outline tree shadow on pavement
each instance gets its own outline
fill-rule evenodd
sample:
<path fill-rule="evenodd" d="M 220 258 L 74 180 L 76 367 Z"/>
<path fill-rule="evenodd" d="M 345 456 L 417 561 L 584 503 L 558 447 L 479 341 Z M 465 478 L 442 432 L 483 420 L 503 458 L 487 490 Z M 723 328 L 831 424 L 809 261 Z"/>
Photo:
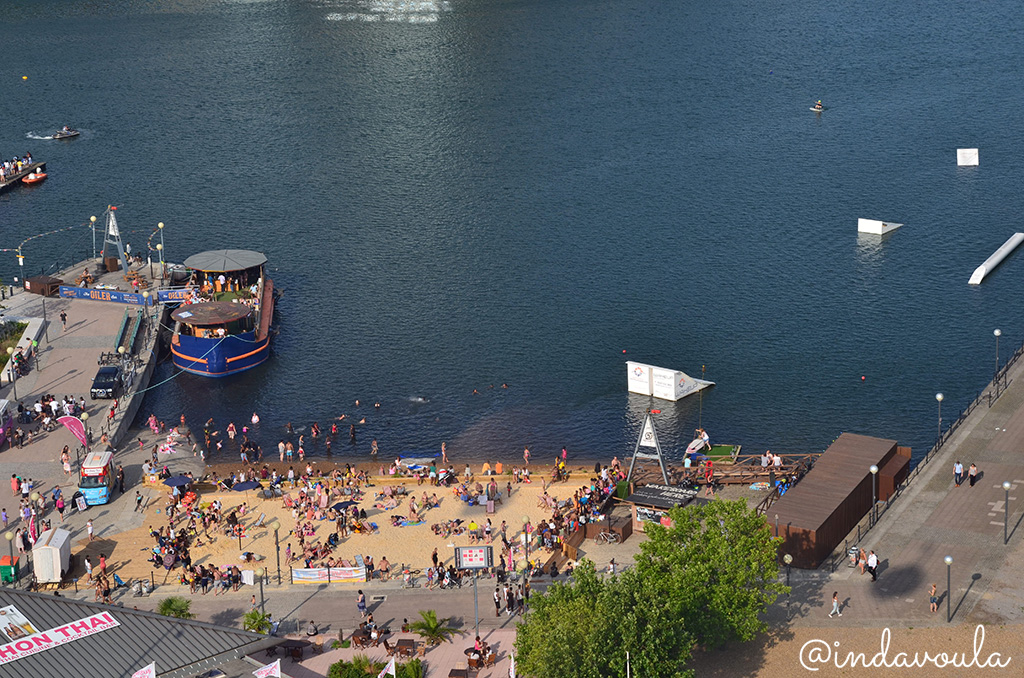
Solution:
<path fill-rule="evenodd" d="M 241 608 L 228 608 L 214 613 L 210 618 L 211 622 L 219 625 L 231 627 L 236 627 L 241 625 L 241 620 L 245 613 L 245 610 Z"/>

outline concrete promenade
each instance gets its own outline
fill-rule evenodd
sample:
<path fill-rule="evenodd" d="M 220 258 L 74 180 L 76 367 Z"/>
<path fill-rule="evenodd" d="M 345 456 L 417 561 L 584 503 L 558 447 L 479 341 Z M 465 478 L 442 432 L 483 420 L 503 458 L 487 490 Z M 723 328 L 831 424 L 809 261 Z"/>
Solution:
<path fill-rule="evenodd" d="M 1006 376 L 1007 384 L 989 408 L 986 396 L 995 392 L 990 384 L 980 405 L 973 410 L 880 518 L 878 524 L 864 536 L 859 546 L 876 552 L 880 561 L 877 583 L 844 560 L 832 574 L 827 564 L 816 571 L 792 571 L 793 593 L 790 612 L 794 626 L 818 626 L 826 623 L 851 626 L 906 627 L 947 624 L 947 600 L 954 624 L 1005 623 L 1019 622 L 1024 604 L 1024 583 L 1019 576 L 1024 552 L 1024 530 L 1019 523 L 1024 517 L 1024 380 L 1024 359 L 1011 366 Z M 966 477 L 959 488 L 953 482 L 953 464 L 959 460 L 966 472 L 972 462 L 979 468 L 977 484 L 971 488 Z M 831 620 L 827 617 L 833 590 L 844 604 L 842 619 Z M 1005 492 L 1001 484 L 1009 480 L 1009 543 L 1004 547 Z M 929 612 L 929 587 L 935 583 L 941 604 L 937 613 Z M 950 573 L 951 587 L 947 592 L 945 555 L 954 558 Z M 778 620 L 785 620 L 785 600 L 772 615 Z"/>

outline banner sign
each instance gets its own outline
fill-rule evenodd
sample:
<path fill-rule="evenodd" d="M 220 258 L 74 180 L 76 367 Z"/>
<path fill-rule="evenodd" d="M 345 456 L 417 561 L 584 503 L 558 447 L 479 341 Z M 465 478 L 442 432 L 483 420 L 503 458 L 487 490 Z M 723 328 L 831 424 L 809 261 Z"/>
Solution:
<path fill-rule="evenodd" d="M 85 431 L 84 424 L 79 418 L 72 416 L 63 416 L 58 418 L 58 422 L 64 425 L 76 438 L 84 446 L 88 445 Z"/>
<path fill-rule="evenodd" d="M 185 289 L 165 290 L 157 291 L 157 300 L 160 302 L 171 302 L 188 300 L 192 295 L 192 288 L 183 288 Z"/>
<path fill-rule="evenodd" d="M 262 666 L 251 673 L 257 678 L 281 678 L 280 663 L 280 658 L 272 663 Z"/>
<path fill-rule="evenodd" d="M 366 567 L 334 567 L 332 568 L 305 568 L 292 570 L 292 583 L 301 584 L 344 583 L 360 583 L 366 581 Z"/>
<path fill-rule="evenodd" d="M 4 645 L 0 646 L 0 666 L 31 655 L 113 628 L 120 625 L 108 612 L 104 612 L 42 632 L 37 633 Z"/>
<path fill-rule="evenodd" d="M 137 671 L 132 674 L 132 678 L 156 678 L 155 661 L 149 665 Z"/>
<path fill-rule="evenodd" d="M 141 294 L 123 292 L 112 290 L 107 290 L 84 288 L 60 285 L 59 290 L 60 298 L 76 298 L 134 305 L 146 305 L 146 298 Z"/>
<path fill-rule="evenodd" d="M 493 566 L 493 551 L 491 546 L 474 546 L 472 547 L 457 547 L 455 552 L 456 566 L 459 569 L 483 569 Z"/>
<path fill-rule="evenodd" d="M 14 641 L 37 633 L 37 629 L 24 616 L 15 606 L 10 605 L 0 609 L 0 642 Z"/>
<path fill-rule="evenodd" d="M 381 671 L 378 675 L 378 678 L 384 678 L 385 675 L 389 674 L 394 677 L 396 677 L 396 666 L 395 659 L 396 658 L 392 657 L 389 662 Z"/>

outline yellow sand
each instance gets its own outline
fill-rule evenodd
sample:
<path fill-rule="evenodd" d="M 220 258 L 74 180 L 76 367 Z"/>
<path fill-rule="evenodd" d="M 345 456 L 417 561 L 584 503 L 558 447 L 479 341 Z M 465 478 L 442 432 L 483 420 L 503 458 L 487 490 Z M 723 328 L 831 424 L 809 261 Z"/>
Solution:
<path fill-rule="evenodd" d="M 467 534 L 446 539 L 433 533 L 430 525 L 459 518 L 467 523 L 473 518 L 482 528 L 488 516 L 492 523 L 496 558 L 500 555 L 499 527 L 506 520 L 510 541 L 521 532 L 524 516 L 534 523 L 551 515 L 551 511 L 541 508 L 539 499 L 543 491 L 538 472 L 533 483 L 514 484 L 511 498 L 504 497 L 509 476 L 496 477 L 504 501 L 495 505 L 495 513 L 489 516 L 485 506 L 468 506 L 454 496 L 451 488 L 433 487 L 427 482 L 418 486 L 415 480 L 401 479 L 384 482 L 377 477 L 374 487 L 364 488 L 365 495 L 358 505 L 379 528 L 379 534 L 348 534 L 333 551 L 332 557 L 353 561 L 355 555 L 372 556 L 376 565 L 384 555 L 395 568 L 404 563 L 425 571 L 431 563 L 431 552 L 436 547 L 441 561 L 450 562 L 454 556 L 453 546 L 467 546 L 471 544 Z M 275 578 L 277 573 L 274 532 L 267 528 L 251 528 L 262 513 L 266 514 L 264 522 L 267 526 L 276 518 L 280 523 L 281 564 L 284 581 L 288 582 L 288 565 L 285 560 L 285 546 L 290 543 L 295 554 L 299 551 L 297 539 L 291 532 L 295 526 L 292 510 L 284 507 L 282 499 L 261 499 L 257 493 L 219 492 L 200 492 L 200 503 L 220 499 L 225 516 L 245 502 L 249 507 L 241 522 L 247 527 L 240 549 L 238 539 L 210 529 L 211 542 L 201 535 L 204 546 L 192 546 L 193 563 L 220 566 L 236 564 L 245 569 L 267 568 Z M 83 556 L 90 555 L 95 568 L 100 553 L 107 554 L 108 572 L 116 572 L 124 579 L 155 576 L 158 584 L 177 580 L 180 568 L 169 575 L 165 569 L 156 570 L 146 559 L 155 541 L 149 536 L 150 527 L 166 526 L 165 505 L 170 495 L 161 484 L 148 484 L 150 491 L 144 527 L 76 546 L 79 575 L 84 577 Z M 408 495 L 401 499 L 398 508 L 386 512 L 374 507 L 373 495 L 386 485 L 404 484 L 418 498 L 436 493 L 441 502 L 440 506 L 423 512 L 424 524 L 394 528 L 391 523 L 392 514 L 408 516 Z M 574 471 L 572 479 L 549 488 L 549 493 L 558 499 L 566 499 L 591 476 L 582 468 Z M 306 540 L 321 543 L 334 531 L 334 522 L 313 520 L 316 530 L 315 536 Z M 243 565 L 240 556 L 245 551 L 265 556 L 263 562 Z M 180 517 L 175 523 L 176 529 L 182 529 L 187 523 Z M 297 569 L 304 566 L 300 560 L 291 564 Z M 485 485 L 485 477 L 474 478 Z"/>

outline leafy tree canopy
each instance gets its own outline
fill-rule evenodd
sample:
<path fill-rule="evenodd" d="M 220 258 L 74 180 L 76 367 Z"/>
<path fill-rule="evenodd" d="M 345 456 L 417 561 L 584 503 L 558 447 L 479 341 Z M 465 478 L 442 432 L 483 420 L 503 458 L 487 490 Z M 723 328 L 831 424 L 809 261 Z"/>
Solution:
<path fill-rule="evenodd" d="M 669 511 L 672 527 L 648 523 L 646 529 L 649 539 L 642 543 L 635 565 L 616 576 L 602 578 L 588 560 L 575 569 L 572 582 L 554 584 L 544 594 L 531 596 L 531 611 L 516 633 L 517 667 L 523 675 L 550 678 L 603 678 L 626 675 L 626 654 L 629 650 L 632 673 L 647 678 L 687 678 L 693 674 L 685 668 L 695 644 L 717 646 L 729 640 L 750 640 L 766 627 L 760 615 L 786 588 L 778 582 L 777 546 L 763 518 L 747 508 L 745 502 L 714 501 L 707 504 Z"/>

